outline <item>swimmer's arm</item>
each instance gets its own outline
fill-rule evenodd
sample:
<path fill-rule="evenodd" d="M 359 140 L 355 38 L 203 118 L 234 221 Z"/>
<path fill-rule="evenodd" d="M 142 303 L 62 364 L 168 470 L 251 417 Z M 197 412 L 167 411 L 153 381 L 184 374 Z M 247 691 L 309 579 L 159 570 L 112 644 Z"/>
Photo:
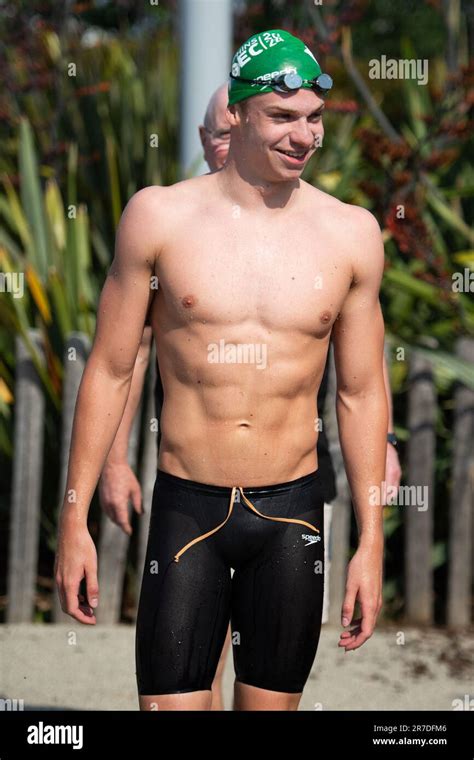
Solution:
<path fill-rule="evenodd" d="M 387 400 L 388 410 L 388 428 L 387 432 L 390 433 L 394 431 L 393 408 L 392 391 L 390 381 L 390 376 L 389 369 L 386 357 L 384 352 L 383 363 L 383 367 L 384 381 Z M 332 342 L 332 334 L 330 339 Z"/>
<path fill-rule="evenodd" d="M 353 208 L 349 213 L 353 216 L 350 235 L 352 255 L 353 281 L 333 330 L 334 353 L 337 378 L 336 407 L 341 448 L 355 511 L 359 535 L 359 545 L 348 566 L 345 592 L 341 613 L 341 625 L 354 627 L 341 633 L 338 646 L 350 651 L 359 647 L 372 635 L 382 604 L 383 570 L 383 501 L 382 484 L 384 480 L 387 445 L 386 440 L 388 420 L 387 398 L 383 372 L 384 324 L 378 295 L 383 271 L 384 253 L 380 229 L 374 217 L 367 211 Z M 356 602 L 360 604 L 361 616 L 355 620 L 354 611 Z"/>
<path fill-rule="evenodd" d="M 341 448 L 355 511 L 359 535 L 359 544 L 379 551 L 383 546 L 383 515 L 381 506 L 374 506 L 370 497 L 374 486 L 381 489 L 385 474 L 388 421 L 388 405 L 383 373 L 384 325 L 379 299 L 379 290 L 384 266 L 384 250 L 379 226 L 373 215 L 362 209 L 356 209 L 357 219 L 354 226 L 353 283 L 333 328 L 334 353 L 337 379 L 336 407 Z"/>
<path fill-rule="evenodd" d="M 130 433 L 139 404 L 142 393 L 151 350 L 152 334 L 151 326 L 147 325 L 144 329 L 133 371 L 129 394 L 123 415 L 116 435 L 106 460 L 106 465 L 123 464 L 128 464 L 128 453 Z"/>
<path fill-rule="evenodd" d="M 149 360 L 152 331 L 150 326 L 146 326 L 143 333 L 133 372 L 129 394 L 121 422 L 101 473 L 98 485 L 98 492 L 101 507 L 110 519 L 121 528 L 128 535 L 132 535 L 132 530 L 129 509 L 129 503 L 133 504 L 133 509 L 139 514 L 143 514 L 142 497 L 141 488 L 134 471 L 128 461 L 129 441 L 131 431 L 136 415 L 142 393 L 147 368 Z"/>
<path fill-rule="evenodd" d="M 390 382 L 390 378 L 388 366 L 385 355 L 384 356 L 383 361 L 383 365 L 384 381 L 387 400 L 388 410 L 388 433 L 393 432 L 393 411 L 392 392 Z"/>
<path fill-rule="evenodd" d="M 156 255 L 156 236 L 150 237 L 149 231 L 157 228 L 156 210 L 159 206 L 153 198 L 160 188 L 145 188 L 134 195 L 123 212 L 116 236 L 115 255 L 104 285 L 99 303 L 94 343 L 81 380 L 74 418 L 67 481 L 61 517 L 72 516 L 75 524 L 86 525 L 90 502 L 106 459 L 115 437 L 126 405 L 137 355 L 142 338 L 146 317 L 153 293 L 150 287 L 150 279 L 153 274 Z"/>

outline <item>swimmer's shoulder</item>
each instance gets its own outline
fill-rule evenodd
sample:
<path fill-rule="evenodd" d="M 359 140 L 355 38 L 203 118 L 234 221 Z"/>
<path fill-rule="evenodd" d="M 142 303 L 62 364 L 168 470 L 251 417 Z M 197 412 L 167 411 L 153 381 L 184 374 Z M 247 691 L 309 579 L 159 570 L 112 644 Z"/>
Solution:
<path fill-rule="evenodd" d="M 156 260 L 168 234 L 169 226 L 169 219 L 170 197 L 166 187 L 154 185 L 142 188 L 133 194 L 129 199 L 122 213 L 116 233 L 116 237 L 120 247 L 128 250 L 127 258 L 145 259 L 147 261 Z"/>
<path fill-rule="evenodd" d="M 153 220 L 157 221 L 166 216 L 169 194 L 166 187 L 155 185 L 142 188 L 133 194 L 129 199 L 122 213 L 119 227 L 135 225 L 141 226 L 141 231 L 145 236 L 152 229 L 153 225 L 150 227 L 149 223 Z"/>
<path fill-rule="evenodd" d="M 214 173 L 211 172 L 207 174 L 182 180 L 171 185 L 163 186 L 153 186 L 147 187 L 135 194 L 135 196 L 140 196 L 143 203 L 152 205 L 157 204 L 163 208 L 168 216 L 176 212 L 182 215 L 188 207 L 190 209 L 195 208 L 195 202 L 204 198 L 215 182 Z"/>
<path fill-rule="evenodd" d="M 361 234 L 373 234 L 377 229 L 380 234 L 380 226 L 374 214 L 364 207 L 344 202 L 326 192 L 307 184 L 308 198 L 313 209 L 318 215 L 318 219 L 324 221 L 330 226 L 334 228 L 336 232 L 344 234 L 349 229 L 357 230 Z"/>
<path fill-rule="evenodd" d="M 372 270 L 377 271 L 383 268 L 384 258 L 384 251 L 383 240 L 380 226 L 374 214 L 364 207 L 346 203 L 325 192 L 310 186 L 312 192 L 309 196 L 312 209 L 324 234 L 347 261 L 351 267 L 354 281 L 362 271 Z"/>
<path fill-rule="evenodd" d="M 202 209 L 202 205 L 208 203 L 210 184 L 213 180 L 212 175 L 203 175 L 181 181 L 171 185 L 155 185 L 144 187 L 132 195 L 124 209 L 120 221 L 118 231 L 122 238 L 135 241 L 140 240 L 140 245 L 132 246 L 139 256 L 150 258 L 150 251 L 155 262 L 175 235 L 177 226 L 181 229 L 194 222 Z M 203 189 L 203 183 L 208 185 Z"/>
<path fill-rule="evenodd" d="M 140 230 L 142 236 L 150 236 L 162 238 L 172 231 L 177 220 L 182 220 L 186 211 L 195 208 L 195 201 L 203 196 L 203 190 L 200 180 L 210 179 L 206 176 L 183 180 L 171 185 L 153 185 L 142 188 L 131 196 L 123 211 L 120 223 L 122 227 L 126 224 Z"/>
<path fill-rule="evenodd" d="M 170 211 L 178 201 L 185 201 L 198 196 L 206 185 L 209 186 L 213 181 L 213 173 L 182 180 L 170 185 L 153 185 L 142 188 L 132 195 L 127 205 L 132 205 L 136 208 L 149 209 L 156 209 L 156 207 L 165 205 L 166 211 Z"/>

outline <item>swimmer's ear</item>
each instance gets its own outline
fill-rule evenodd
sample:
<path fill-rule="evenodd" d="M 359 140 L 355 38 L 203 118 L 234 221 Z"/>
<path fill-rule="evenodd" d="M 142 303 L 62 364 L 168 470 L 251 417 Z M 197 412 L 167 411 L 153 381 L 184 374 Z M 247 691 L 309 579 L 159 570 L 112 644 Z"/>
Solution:
<path fill-rule="evenodd" d="M 230 126 L 237 126 L 241 121 L 243 116 L 243 112 L 241 108 L 241 103 L 236 103 L 238 104 L 233 104 L 227 107 L 226 112 L 226 117 L 229 122 Z"/>

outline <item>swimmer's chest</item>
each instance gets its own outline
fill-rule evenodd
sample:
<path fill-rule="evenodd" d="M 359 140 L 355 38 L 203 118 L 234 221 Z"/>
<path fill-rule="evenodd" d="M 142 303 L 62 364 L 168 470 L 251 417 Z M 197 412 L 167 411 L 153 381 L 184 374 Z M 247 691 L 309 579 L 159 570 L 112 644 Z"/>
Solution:
<path fill-rule="evenodd" d="M 156 268 L 159 284 L 156 308 L 163 309 L 172 322 L 184 325 L 188 322 L 221 325 L 241 324 L 246 321 L 257 323 L 267 330 L 294 330 L 322 337 L 330 330 L 340 310 L 351 283 L 350 264 L 332 240 L 316 241 L 314 237 L 297 230 L 292 231 L 248 229 L 238 236 L 236 227 L 197 230 L 193 237 L 181 232 L 161 251 Z"/>

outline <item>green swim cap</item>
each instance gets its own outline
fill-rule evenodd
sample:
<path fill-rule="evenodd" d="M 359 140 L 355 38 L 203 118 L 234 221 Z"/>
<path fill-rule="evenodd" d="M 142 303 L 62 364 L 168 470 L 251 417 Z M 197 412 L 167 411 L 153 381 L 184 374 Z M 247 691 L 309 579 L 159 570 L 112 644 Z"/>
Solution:
<path fill-rule="evenodd" d="M 286 31 L 277 29 L 263 32 L 252 36 L 238 49 L 232 60 L 228 89 L 229 97 L 228 106 L 253 96 L 277 91 L 288 92 L 295 91 L 301 87 L 314 90 L 317 94 L 323 94 L 332 87 L 332 80 L 329 75 L 323 73 L 317 60 L 304 42 Z"/>

